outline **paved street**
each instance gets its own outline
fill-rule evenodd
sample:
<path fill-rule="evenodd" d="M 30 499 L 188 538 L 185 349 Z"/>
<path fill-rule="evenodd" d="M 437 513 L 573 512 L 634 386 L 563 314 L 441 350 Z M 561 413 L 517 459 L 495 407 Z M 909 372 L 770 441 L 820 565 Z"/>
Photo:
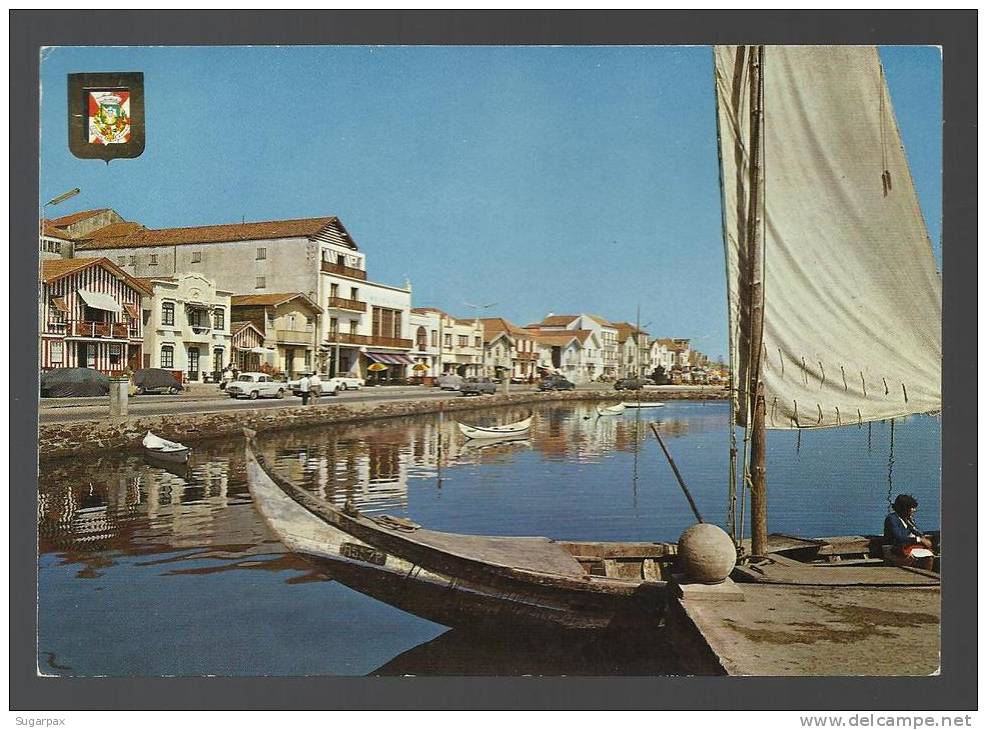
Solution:
<path fill-rule="evenodd" d="M 301 399 L 290 395 L 281 400 L 275 399 L 232 399 L 214 387 L 205 386 L 209 389 L 195 388 L 189 392 L 173 396 L 165 395 L 148 395 L 132 397 L 128 404 L 128 415 L 160 415 L 164 414 L 220 412 L 241 409 L 264 409 L 301 406 Z M 68 422 L 85 420 L 107 416 L 109 411 L 108 396 L 103 397 L 48 399 L 41 400 L 39 419 L 41 423 Z M 419 386 L 402 387 L 382 387 L 343 392 L 336 396 L 327 396 L 319 399 L 319 403 L 340 404 L 358 402 L 378 402 L 408 399 L 430 399 L 456 397 L 455 393 L 438 389 Z M 533 390 L 533 386 L 511 385 L 511 392 L 521 392 Z"/>
<path fill-rule="evenodd" d="M 147 395 L 131 397 L 128 406 L 129 415 L 159 415 L 181 413 L 223 412 L 240 409 L 265 409 L 301 406 L 301 399 L 290 395 L 281 400 L 273 399 L 231 399 L 214 385 L 196 384 L 188 391 L 175 395 Z M 40 402 L 39 419 L 40 423 L 70 422 L 86 420 L 107 416 L 109 409 L 107 396 L 99 397 L 44 399 Z M 320 403 L 377 402 L 413 399 L 431 399 L 457 397 L 456 393 L 423 386 L 368 387 L 358 391 L 341 392 L 338 396 L 327 396 L 320 399 Z M 645 390 L 650 393 L 703 392 L 702 386 L 648 386 Z M 578 386 L 578 389 L 614 393 L 612 383 L 593 383 Z M 510 385 L 510 392 L 514 393 L 534 391 L 534 385 Z M 623 393 L 629 399 L 633 397 L 630 390 Z M 713 391 L 717 389 L 706 386 L 705 391 Z"/>

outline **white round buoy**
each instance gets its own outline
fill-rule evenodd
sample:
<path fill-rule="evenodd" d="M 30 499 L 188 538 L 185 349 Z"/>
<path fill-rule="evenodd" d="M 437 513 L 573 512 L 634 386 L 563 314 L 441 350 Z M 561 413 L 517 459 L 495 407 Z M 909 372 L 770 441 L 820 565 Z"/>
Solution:
<path fill-rule="evenodd" d="M 678 557 L 680 568 L 688 579 L 701 583 L 710 584 L 720 583 L 729 576 L 736 563 L 736 549 L 732 540 L 726 532 L 717 526 L 709 523 L 700 523 L 692 526 L 683 532 L 678 541 Z"/>

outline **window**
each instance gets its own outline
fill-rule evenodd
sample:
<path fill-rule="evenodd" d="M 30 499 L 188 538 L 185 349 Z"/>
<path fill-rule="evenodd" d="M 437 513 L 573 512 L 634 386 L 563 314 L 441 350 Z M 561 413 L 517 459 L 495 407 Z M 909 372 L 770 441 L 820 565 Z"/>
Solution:
<path fill-rule="evenodd" d="M 431 330 L 431 347 L 438 347 L 438 332 L 435 330 Z"/>
<path fill-rule="evenodd" d="M 55 341 L 50 343 L 50 357 L 49 359 L 52 365 L 61 365 L 63 361 L 63 343 L 61 342 Z"/>
<path fill-rule="evenodd" d="M 175 306 L 173 302 L 162 302 L 162 324 L 168 326 L 174 326 L 175 322 Z"/>
<path fill-rule="evenodd" d="M 266 288 L 266 277 L 256 277 L 255 288 Z"/>
<path fill-rule="evenodd" d="M 266 260 L 267 256 L 267 251 L 266 247 L 261 247 L 256 249 L 256 260 Z"/>
<path fill-rule="evenodd" d="M 109 348 L 109 361 L 111 365 L 119 365 L 121 360 L 121 346 L 118 344 L 111 344 Z"/>
<path fill-rule="evenodd" d="M 136 266 L 137 260 L 137 259 L 136 255 L 130 255 L 129 258 L 129 265 L 132 266 Z"/>
<path fill-rule="evenodd" d="M 338 319 L 334 317 L 329 319 L 329 331 L 331 336 L 334 337 L 338 334 Z"/>
<path fill-rule="evenodd" d="M 353 300 L 357 300 L 358 298 L 358 288 L 353 287 L 355 288 L 351 288 L 350 295 L 350 299 Z"/>
<path fill-rule="evenodd" d="M 167 345 L 161 347 L 160 360 L 160 367 L 164 369 L 173 369 L 174 365 L 174 347 Z"/>
<path fill-rule="evenodd" d="M 357 334 L 357 330 L 358 322 L 357 320 L 350 320 L 349 327 L 350 334 L 353 335 Z"/>
<path fill-rule="evenodd" d="M 443 340 L 444 338 L 444 347 L 450 349 L 451 349 L 452 345 L 452 334 L 445 334 Z"/>
<path fill-rule="evenodd" d="M 418 350 L 422 351 L 426 349 L 427 345 L 427 331 L 423 326 L 418 326 L 416 333 L 416 346 Z"/>
<path fill-rule="evenodd" d="M 158 259 L 157 254 L 150 254 L 149 257 L 149 265 L 150 265 L 154 266 L 158 264 Z"/>
<path fill-rule="evenodd" d="M 474 339 L 474 347 L 478 348 L 482 348 L 481 338 L 477 335 Z"/>
<path fill-rule="evenodd" d="M 306 325 L 310 327 L 314 325 L 314 318 L 311 316 L 306 316 Z"/>
<path fill-rule="evenodd" d="M 215 309 L 213 313 L 214 327 L 217 330 L 225 330 L 225 310 L 220 308 L 221 309 Z"/>
<path fill-rule="evenodd" d="M 187 315 L 189 326 L 196 328 L 200 328 L 204 327 L 203 320 L 203 310 L 196 308 L 188 308 Z"/>
<path fill-rule="evenodd" d="M 458 347 L 468 347 L 468 336 L 464 335 L 460 335 L 457 337 Z"/>
<path fill-rule="evenodd" d="M 202 260 L 202 255 L 201 251 L 193 251 L 191 254 L 191 263 L 200 263 Z"/>
<path fill-rule="evenodd" d="M 304 367 L 306 371 L 310 371 L 312 362 L 312 352 L 313 351 L 306 349 L 304 353 Z"/>

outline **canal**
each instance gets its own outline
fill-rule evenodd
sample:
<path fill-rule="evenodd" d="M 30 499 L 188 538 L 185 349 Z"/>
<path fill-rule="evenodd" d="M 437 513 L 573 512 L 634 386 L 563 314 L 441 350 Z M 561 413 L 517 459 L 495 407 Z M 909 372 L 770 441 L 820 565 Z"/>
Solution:
<path fill-rule="evenodd" d="M 242 443 L 206 443 L 197 447 L 187 468 L 163 468 L 133 454 L 42 462 L 39 482 L 38 663 L 42 674 L 66 676 L 221 676 L 550 674 L 555 675 L 675 674 L 677 667 L 660 640 L 564 641 L 509 632 L 501 637 L 449 630 L 362 596 L 318 573 L 283 549 L 254 510 L 245 481 Z M 706 520 L 723 524 L 727 506 L 728 405 L 724 402 L 672 401 L 659 409 L 627 410 L 623 415 L 597 418 L 593 402 L 536 405 L 530 438 L 486 446 L 464 440 L 453 418 L 476 425 L 507 423 L 528 416 L 530 407 L 516 406 L 261 435 L 261 445 L 282 473 L 318 497 L 340 506 L 349 500 L 366 513 L 406 516 L 431 529 L 475 534 L 542 535 L 559 539 L 672 541 L 695 520 L 647 424 L 656 421 Z M 911 417 L 897 422 L 814 432 L 769 434 L 769 530 L 803 536 L 879 533 L 888 507 L 888 493 L 911 492 L 919 501 L 918 524 L 926 530 L 939 529 L 940 423 L 933 417 Z"/>

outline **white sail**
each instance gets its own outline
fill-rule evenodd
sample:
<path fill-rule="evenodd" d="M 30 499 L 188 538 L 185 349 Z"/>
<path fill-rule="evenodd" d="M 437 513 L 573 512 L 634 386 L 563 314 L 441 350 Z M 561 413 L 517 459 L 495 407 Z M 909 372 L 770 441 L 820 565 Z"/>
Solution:
<path fill-rule="evenodd" d="M 747 259 L 750 225 L 762 225 L 764 307 L 762 365 L 767 428 L 783 429 L 848 425 L 941 409 L 941 285 L 875 47 L 765 47 L 760 68 L 763 75 L 760 181 L 754 206 L 750 199 L 751 89 L 748 47 L 718 46 L 714 51 L 733 372 L 743 390 L 750 339 Z M 746 423 L 745 393 L 740 394 L 736 416 L 738 424 Z"/>

